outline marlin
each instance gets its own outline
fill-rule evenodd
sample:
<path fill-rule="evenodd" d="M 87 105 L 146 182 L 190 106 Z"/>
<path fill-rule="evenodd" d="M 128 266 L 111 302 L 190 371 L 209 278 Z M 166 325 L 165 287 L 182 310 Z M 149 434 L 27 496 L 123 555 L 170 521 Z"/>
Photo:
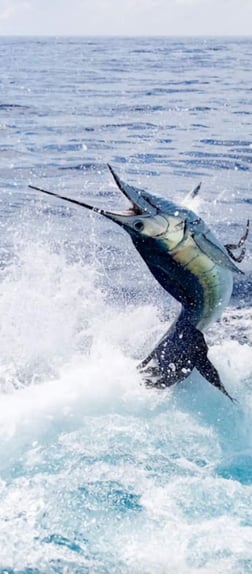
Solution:
<path fill-rule="evenodd" d="M 128 232 L 134 245 L 158 283 L 181 304 L 181 310 L 178 317 L 152 351 L 138 366 L 147 387 L 162 388 L 168 387 L 186 379 L 191 373 L 195 369 L 208 381 L 226 395 L 230 400 L 234 400 L 226 390 L 216 369 L 208 357 L 208 348 L 203 334 L 210 324 L 219 319 L 230 299 L 233 286 L 233 273 L 243 273 L 233 262 L 242 260 L 245 254 L 244 244 L 249 232 L 249 220 L 244 234 L 237 244 L 232 243 L 225 246 L 218 240 L 203 220 L 191 210 L 128 184 L 122 181 L 112 168 L 108 166 L 117 186 L 130 202 L 130 208 L 125 211 L 107 211 L 80 201 L 32 186 L 29 187 L 79 206 L 84 207 L 100 214 L 111 220 Z M 191 192 L 191 198 L 198 194 L 200 185 Z M 237 258 L 233 253 L 239 247 L 243 249 Z"/>

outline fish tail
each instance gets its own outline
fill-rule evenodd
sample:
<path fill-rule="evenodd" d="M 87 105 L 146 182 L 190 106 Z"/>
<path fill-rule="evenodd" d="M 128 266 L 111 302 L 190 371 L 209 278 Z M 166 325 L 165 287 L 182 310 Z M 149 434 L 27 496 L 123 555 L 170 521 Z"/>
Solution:
<path fill-rule="evenodd" d="M 154 349 L 151 354 L 138 365 L 140 372 L 144 375 L 145 383 L 148 387 L 163 388 L 171 386 L 186 379 L 191 373 L 194 368 L 209 382 L 218 389 L 234 403 L 234 400 L 227 391 L 224 386 L 216 369 L 208 357 L 208 348 L 203 333 L 188 321 L 180 320 L 171 327 L 171 328 Z M 149 365 L 153 360 L 153 364 Z"/>

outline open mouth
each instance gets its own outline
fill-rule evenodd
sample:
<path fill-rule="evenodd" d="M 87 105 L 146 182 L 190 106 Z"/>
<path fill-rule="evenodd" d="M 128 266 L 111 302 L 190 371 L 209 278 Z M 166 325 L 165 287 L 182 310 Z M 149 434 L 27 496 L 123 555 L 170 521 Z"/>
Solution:
<path fill-rule="evenodd" d="M 108 164 L 108 167 L 119 189 L 125 195 L 132 205 L 128 209 L 120 211 L 109 211 L 93 206 L 81 201 L 61 195 L 57 193 L 49 191 L 29 184 L 29 188 L 33 189 L 68 202 L 85 208 L 103 215 L 108 218 L 120 223 L 116 218 L 119 217 L 125 217 L 136 216 L 153 213 L 156 209 L 151 203 L 149 198 L 146 197 L 145 192 L 123 182 L 115 172 L 112 167 Z"/>
<path fill-rule="evenodd" d="M 108 167 L 119 189 L 130 202 L 131 206 L 129 209 L 121 211 L 112 211 L 112 213 L 116 215 L 135 216 L 142 215 L 149 212 L 148 206 L 149 202 L 146 198 L 143 197 L 144 192 L 138 189 L 123 182 L 115 172 L 112 167 L 108 163 Z"/>

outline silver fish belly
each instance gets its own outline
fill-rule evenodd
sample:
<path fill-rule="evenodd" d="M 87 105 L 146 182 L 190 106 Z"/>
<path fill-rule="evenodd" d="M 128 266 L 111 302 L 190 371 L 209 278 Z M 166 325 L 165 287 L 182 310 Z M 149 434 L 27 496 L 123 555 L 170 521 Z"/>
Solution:
<path fill-rule="evenodd" d="M 186 268 L 195 278 L 195 282 L 198 282 L 202 288 L 202 298 L 197 307 L 197 311 L 187 309 L 188 315 L 192 323 L 200 330 L 204 330 L 212 323 L 221 317 L 223 311 L 229 303 L 233 287 L 233 274 L 230 270 L 225 268 L 220 265 L 213 262 L 208 256 L 201 252 L 191 237 L 188 237 L 181 247 L 173 250 L 172 255 L 173 259 L 181 266 L 181 275 L 183 278 L 183 272 Z"/>

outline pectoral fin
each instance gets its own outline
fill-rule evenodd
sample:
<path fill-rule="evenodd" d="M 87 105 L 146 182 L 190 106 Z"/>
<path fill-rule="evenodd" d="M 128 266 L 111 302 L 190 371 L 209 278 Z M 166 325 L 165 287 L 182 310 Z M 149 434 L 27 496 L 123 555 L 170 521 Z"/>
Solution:
<path fill-rule="evenodd" d="M 194 233 L 193 238 L 196 244 L 204 254 L 208 256 L 213 262 L 226 268 L 234 272 L 243 274 L 243 271 L 241 270 L 232 262 L 227 253 L 214 243 L 210 238 L 203 234 L 199 233 L 200 234 Z"/>
<path fill-rule="evenodd" d="M 246 253 L 246 246 L 244 245 L 247 239 L 249 232 L 250 222 L 251 221 L 247 220 L 246 228 L 244 233 L 240 239 L 237 243 L 230 244 L 226 244 L 225 247 L 229 255 L 233 260 L 237 262 L 241 262 L 244 258 Z M 240 254 L 236 255 L 232 252 L 238 249 L 238 248 L 242 248 Z"/>

